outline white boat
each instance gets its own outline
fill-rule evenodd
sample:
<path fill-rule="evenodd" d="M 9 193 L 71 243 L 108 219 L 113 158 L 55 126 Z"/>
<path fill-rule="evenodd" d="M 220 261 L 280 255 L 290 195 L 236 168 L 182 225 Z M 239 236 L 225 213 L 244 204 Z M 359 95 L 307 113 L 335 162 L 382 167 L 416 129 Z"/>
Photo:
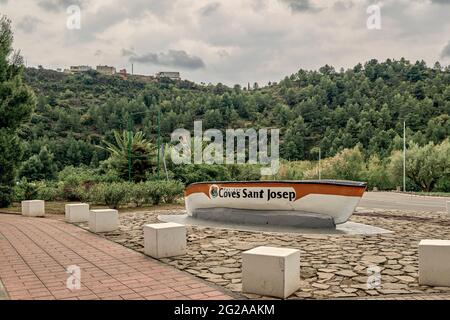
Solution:
<path fill-rule="evenodd" d="M 311 216 L 324 216 L 331 217 L 336 225 L 346 222 L 352 215 L 366 189 L 366 183 L 362 182 L 331 180 L 306 180 L 304 181 L 260 181 L 238 182 L 203 182 L 191 184 L 185 189 L 185 202 L 188 215 L 192 216 L 198 210 L 217 208 L 226 208 L 234 210 L 246 210 L 250 212 L 270 212 L 278 214 L 285 212 L 294 212 L 305 213 Z"/>

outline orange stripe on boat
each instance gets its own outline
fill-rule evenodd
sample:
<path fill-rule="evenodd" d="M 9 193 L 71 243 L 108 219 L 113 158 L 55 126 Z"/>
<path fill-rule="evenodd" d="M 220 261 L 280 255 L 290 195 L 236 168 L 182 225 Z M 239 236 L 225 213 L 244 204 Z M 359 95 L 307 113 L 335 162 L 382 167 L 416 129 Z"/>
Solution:
<path fill-rule="evenodd" d="M 226 183 L 194 184 L 187 187 L 185 191 L 185 197 L 195 193 L 202 193 L 210 198 L 209 192 L 211 185 L 216 185 L 221 188 L 272 188 L 276 187 L 281 188 L 293 188 L 296 193 L 295 201 L 310 194 L 317 194 L 334 195 L 347 196 L 360 197 L 365 193 L 366 186 L 356 186 L 336 185 L 323 183 L 299 183 L 277 182 L 260 182 L 262 183 L 254 182 L 251 183 L 235 182 Z"/>

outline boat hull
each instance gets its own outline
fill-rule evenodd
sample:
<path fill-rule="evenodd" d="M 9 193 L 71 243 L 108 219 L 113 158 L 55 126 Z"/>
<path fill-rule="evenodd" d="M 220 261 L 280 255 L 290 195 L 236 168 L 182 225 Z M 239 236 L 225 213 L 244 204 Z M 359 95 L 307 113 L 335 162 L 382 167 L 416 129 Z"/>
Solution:
<path fill-rule="evenodd" d="M 189 185 L 185 191 L 185 201 L 187 213 L 192 216 L 195 209 L 224 208 L 248 210 L 275 211 L 294 211 L 315 213 L 332 217 L 337 225 L 343 223 L 350 218 L 359 202 L 366 188 L 366 184 L 361 182 L 337 181 L 325 181 L 266 181 L 244 182 L 223 182 L 197 183 Z"/>

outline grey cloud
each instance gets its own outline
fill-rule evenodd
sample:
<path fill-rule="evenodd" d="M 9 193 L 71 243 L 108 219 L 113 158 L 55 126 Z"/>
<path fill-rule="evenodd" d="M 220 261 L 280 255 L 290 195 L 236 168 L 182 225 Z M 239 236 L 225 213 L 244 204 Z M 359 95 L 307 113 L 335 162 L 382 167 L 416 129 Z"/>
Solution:
<path fill-rule="evenodd" d="M 231 55 L 227 52 L 229 51 L 223 50 L 219 50 L 217 53 L 220 58 L 226 58 L 230 56 Z"/>
<path fill-rule="evenodd" d="M 335 2 L 333 6 L 335 9 L 340 10 L 346 10 L 350 9 L 355 5 L 353 1 L 340 0 L 336 2 Z"/>
<path fill-rule="evenodd" d="M 134 56 L 135 54 L 134 50 L 132 49 L 122 49 L 121 51 L 121 55 L 124 56 Z"/>
<path fill-rule="evenodd" d="M 87 3 L 89 1 L 85 0 L 38 0 L 38 5 L 42 8 L 48 11 L 55 11 L 53 12 L 65 11 L 69 6 L 73 5 L 77 5 L 81 7 Z"/>
<path fill-rule="evenodd" d="M 450 57 L 450 40 L 445 47 L 443 49 L 441 53 L 441 57 L 443 58 L 447 58 Z"/>
<path fill-rule="evenodd" d="M 68 39 L 71 43 L 90 41 L 96 40 L 97 35 L 116 25 L 121 23 L 126 20 L 135 20 L 143 18 L 148 13 L 153 14 L 159 18 L 163 18 L 171 10 L 178 0 L 167 1 L 149 0 L 133 0 L 124 5 L 111 4 L 99 8 L 96 12 L 84 14 L 82 17 L 82 28 L 73 32 L 68 32 Z M 73 0 L 41 0 L 44 1 L 48 1 L 69 2 Z M 76 0 L 81 3 L 86 3 L 91 0 Z"/>
<path fill-rule="evenodd" d="M 166 53 L 147 53 L 142 55 L 138 55 L 131 50 L 123 49 L 121 54 L 124 56 L 129 56 L 130 62 L 135 63 L 150 64 L 162 66 L 174 67 L 178 67 L 188 69 L 200 69 L 206 67 L 203 61 L 200 57 L 189 55 L 183 50 L 170 50 Z"/>
<path fill-rule="evenodd" d="M 95 14 L 91 14 L 82 16 L 81 29 L 79 30 L 71 30 L 67 31 L 68 40 L 72 43 L 81 42 L 91 41 L 96 40 L 96 35 L 105 31 L 109 28 L 121 22 L 127 18 L 126 10 L 122 7 L 109 6 L 100 8 Z"/>
<path fill-rule="evenodd" d="M 315 8 L 311 5 L 310 0 L 279 0 L 287 4 L 292 11 L 295 12 L 300 12 L 313 11 Z"/>
<path fill-rule="evenodd" d="M 204 6 L 200 9 L 200 14 L 203 16 L 208 16 L 212 14 L 218 10 L 220 6 L 220 3 L 216 2 L 212 2 Z"/>
<path fill-rule="evenodd" d="M 441 4 L 449 5 L 450 4 L 450 0 L 431 0 L 432 3 Z"/>
<path fill-rule="evenodd" d="M 20 31 L 21 30 L 26 33 L 31 33 L 35 31 L 37 27 L 42 21 L 39 19 L 35 17 L 31 16 L 25 16 L 24 18 L 17 23 L 17 27 Z"/>
<path fill-rule="evenodd" d="M 160 18 L 164 16 L 170 12 L 177 4 L 178 0 L 169 0 L 171 1 L 163 0 L 134 0 L 126 2 L 125 8 L 127 12 L 127 18 L 135 18 L 140 17 L 146 13 L 149 12 L 159 17 Z"/>
<path fill-rule="evenodd" d="M 250 3 L 252 9 L 258 12 L 264 10 L 267 6 L 265 0 L 252 0 Z"/>

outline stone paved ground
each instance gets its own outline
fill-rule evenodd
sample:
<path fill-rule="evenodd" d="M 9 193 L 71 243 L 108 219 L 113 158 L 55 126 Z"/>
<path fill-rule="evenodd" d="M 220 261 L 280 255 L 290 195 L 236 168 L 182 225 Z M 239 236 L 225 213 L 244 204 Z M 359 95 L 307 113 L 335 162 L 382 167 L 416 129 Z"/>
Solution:
<path fill-rule="evenodd" d="M 421 239 L 450 239 L 450 216 L 444 213 L 410 212 L 378 210 L 361 210 L 352 217 L 352 221 L 376 226 L 394 231 L 390 234 L 365 236 L 361 235 L 312 235 L 261 233 L 199 227 L 188 227 L 188 255 L 161 260 L 179 269 L 184 270 L 198 277 L 236 292 L 241 293 L 241 253 L 256 246 L 264 245 L 297 248 L 301 251 L 301 288 L 290 298 L 310 298 L 314 299 L 333 298 L 407 298 L 440 297 L 446 299 L 450 298 L 450 288 L 418 286 L 418 244 Z M 158 214 L 182 214 L 183 210 L 171 210 L 122 214 L 120 230 L 106 235 L 111 240 L 138 251 L 142 251 L 143 242 L 142 227 L 145 223 L 156 223 Z M 371 289 L 367 288 L 368 276 L 372 273 L 368 267 L 379 267 L 381 272 L 381 286 Z M 261 298 L 255 295 L 246 294 L 249 298 Z"/>
<path fill-rule="evenodd" d="M 11 299 L 139 299 L 231 299 L 230 295 L 218 288 L 190 275 L 86 231 L 76 226 L 52 219 L 30 218 L 14 215 L 0 214 L 0 300 L 2 282 Z M 72 291 L 68 289 L 66 283 L 69 276 L 65 269 L 72 264 L 81 267 L 81 289 Z"/>

